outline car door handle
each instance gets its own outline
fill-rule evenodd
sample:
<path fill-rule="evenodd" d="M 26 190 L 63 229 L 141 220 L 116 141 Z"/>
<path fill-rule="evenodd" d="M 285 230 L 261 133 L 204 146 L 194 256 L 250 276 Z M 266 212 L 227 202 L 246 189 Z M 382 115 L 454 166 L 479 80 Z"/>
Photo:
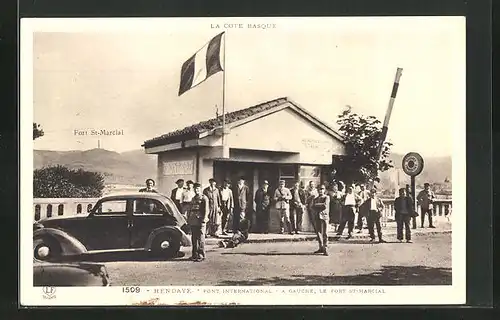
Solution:
<path fill-rule="evenodd" d="M 133 227 L 133 221 L 130 221 L 129 219 L 127 227 L 129 228 Z"/>

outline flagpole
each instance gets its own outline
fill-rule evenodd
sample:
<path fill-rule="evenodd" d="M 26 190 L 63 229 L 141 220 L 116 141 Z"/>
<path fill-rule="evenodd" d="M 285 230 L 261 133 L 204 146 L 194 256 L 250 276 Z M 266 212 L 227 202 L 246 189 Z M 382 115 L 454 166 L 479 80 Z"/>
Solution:
<path fill-rule="evenodd" d="M 223 56 L 223 63 L 224 67 L 223 72 L 223 77 L 222 98 L 222 114 L 223 112 L 222 119 L 222 141 L 223 151 L 225 148 L 225 127 L 226 123 L 225 118 L 226 114 L 225 109 L 225 97 L 226 77 L 226 35 L 224 32 L 224 46 L 223 51 L 224 55 Z"/>

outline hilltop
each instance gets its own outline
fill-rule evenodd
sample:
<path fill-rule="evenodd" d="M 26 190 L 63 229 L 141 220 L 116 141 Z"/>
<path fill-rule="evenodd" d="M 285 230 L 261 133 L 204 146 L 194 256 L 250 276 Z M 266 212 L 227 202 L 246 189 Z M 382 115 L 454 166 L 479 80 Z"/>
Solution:
<path fill-rule="evenodd" d="M 157 164 L 156 155 L 145 154 L 143 150 L 141 149 L 120 153 L 103 149 L 96 149 L 81 151 L 66 151 L 34 150 L 34 167 L 37 169 L 47 166 L 54 165 L 63 165 L 72 169 L 82 168 L 89 171 L 95 171 L 104 173 L 107 184 L 142 185 L 147 177 L 156 177 Z M 423 184 L 423 182 L 432 182 L 443 183 L 447 177 L 451 182 L 452 166 L 452 162 L 451 157 L 432 157 L 424 159 L 425 163 L 424 170 L 417 178 L 417 184 Z M 385 187 L 391 185 L 391 180 L 395 179 L 397 170 L 400 170 L 400 179 L 401 183 L 409 183 L 409 178 L 402 172 L 401 165 L 403 155 L 395 153 L 390 156 L 395 168 L 381 174 L 382 185 Z"/>
<path fill-rule="evenodd" d="M 136 150 L 120 153 L 103 149 L 96 149 L 81 151 L 64 151 L 34 150 L 34 168 L 37 169 L 48 166 L 55 165 L 62 165 L 73 169 L 77 169 L 81 168 L 90 171 L 95 171 L 103 173 L 108 184 L 142 185 L 147 177 L 156 177 L 156 170 L 157 166 L 156 159 L 156 155 L 151 155 L 145 154 L 143 150 Z"/>

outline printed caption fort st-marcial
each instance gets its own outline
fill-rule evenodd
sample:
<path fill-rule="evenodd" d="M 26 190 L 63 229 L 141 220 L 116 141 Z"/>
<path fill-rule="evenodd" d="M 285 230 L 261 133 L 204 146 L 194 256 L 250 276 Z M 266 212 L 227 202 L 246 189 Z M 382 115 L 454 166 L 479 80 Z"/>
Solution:
<path fill-rule="evenodd" d="M 72 131 L 75 136 L 120 136 L 124 135 L 124 130 L 122 129 L 76 129 Z"/>

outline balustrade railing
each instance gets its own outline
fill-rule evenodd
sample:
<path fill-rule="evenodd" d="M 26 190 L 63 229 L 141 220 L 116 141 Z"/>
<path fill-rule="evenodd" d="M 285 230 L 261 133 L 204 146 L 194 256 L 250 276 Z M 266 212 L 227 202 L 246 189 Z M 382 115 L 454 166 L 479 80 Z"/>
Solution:
<path fill-rule="evenodd" d="M 59 216 L 84 215 L 88 215 L 88 209 L 97 202 L 98 198 L 35 198 L 33 203 L 34 215 L 34 222 L 47 217 Z M 435 216 L 447 216 L 451 215 L 452 209 L 452 199 L 444 199 L 440 200 L 435 200 L 433 214 Z M 385 205 L 385 208 L 383 214 L 383 220 L 384 224 L 395 220 L 394 213 L 394 199 L 382 199 Z M 419 205 L 417 207 L 417 212 L 421 215 L 421 209 Z"/>
<path fill-rule="evenodd" d="M 433 216 L 450 216 L 452 212 L 452 199 L 437 199 L 439 200 L 434 200 L 433 205 Z M 382 199 L 385 205 L 385 208 L 383 214 L 383 222 L 386 223 L 395 220 L 394 199 Z M 417 205 L 417 213 L 421 216 L 421 209 L 420 205 Z"/>
<path fill-rule="evenodd" d="M 79 215 L 80 214 L 84 215 L 88 214 L 88 209 L 92 206 L 97 202 L 98 198 L 35 198 L 33 203 L 34 215 L 34 222 L 47 217 Z"/>

